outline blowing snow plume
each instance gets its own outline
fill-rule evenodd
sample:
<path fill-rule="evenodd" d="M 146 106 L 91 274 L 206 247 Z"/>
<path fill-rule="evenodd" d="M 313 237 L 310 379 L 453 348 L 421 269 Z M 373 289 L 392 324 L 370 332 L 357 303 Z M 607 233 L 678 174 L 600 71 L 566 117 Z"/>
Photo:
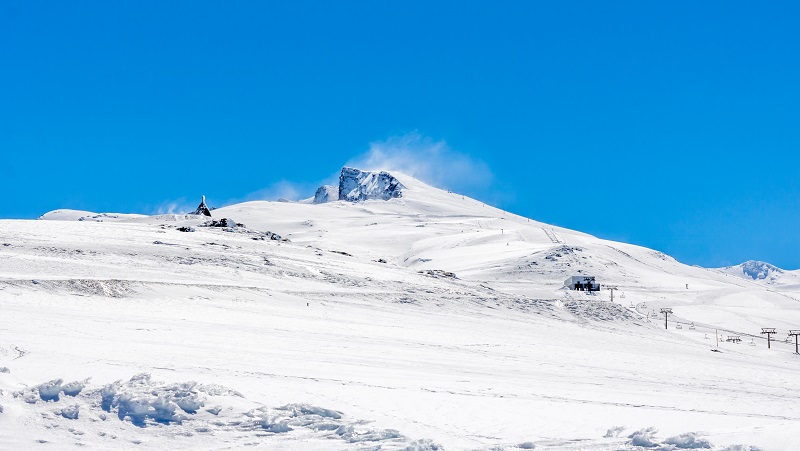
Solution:
<path fill-rule="evenodd" d="M 437 187 L 455 190 L 462 190 L 466 188 L 484 188 L 490 186 L 493 179 L 493 174 L 485 163 L 452 150 L 444 140 L 435 141 L 416 132 L 393 137 L 383 141 L 372 142 L 367 152 L 351 160 L 346 166 L 358 168 L 369 171 L 398 171 L 412 176 Z"/>

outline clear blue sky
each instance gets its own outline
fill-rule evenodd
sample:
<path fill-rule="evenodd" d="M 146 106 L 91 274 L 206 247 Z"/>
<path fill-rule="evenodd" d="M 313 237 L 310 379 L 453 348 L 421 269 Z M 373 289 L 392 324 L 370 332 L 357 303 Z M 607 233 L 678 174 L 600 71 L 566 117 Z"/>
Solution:
<path fill-rule="evenodd" d="M 0 218 L 34 218 L 50 209 L 71 208 L 95 211 L 156 212 L 171 204 L 194 205 L 202 193 L 218 204 L 270 195 L 281 181 L 309 190 L 375 144 L 414 134 L 423 143 L 446 143 L 447 154 L 484 170 L 473 183 L 451 177 L 447 183 L 473 196 L 534 219 L 664 251 L 687 263 L 714 267 L 758 258 L 792 270 L 800 267 L 800 2 L 593 2 L 419 2 L 401 1 L 292 2 L 113 1 L 81 2 L 0 0 Z M 470 170 L 454 173 L 471 179 Z"/>

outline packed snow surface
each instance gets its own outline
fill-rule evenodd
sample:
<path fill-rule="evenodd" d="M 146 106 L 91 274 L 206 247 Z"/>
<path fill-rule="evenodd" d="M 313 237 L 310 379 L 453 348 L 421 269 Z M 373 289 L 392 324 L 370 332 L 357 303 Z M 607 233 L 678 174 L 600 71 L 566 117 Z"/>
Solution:
<path fill-rule="evenodd" d="M 348 193 L 402 193 L 371 200 L 312 203 L 250 202 L 213 210 L 213 219 L 191 215 L 93 217 L 94 213 L 58 211 L 43 216 L 54 221 L 0 221 L 0 449 L 71 448 L 76 444 L 89 449 L 374 449 L 583 450 L 656 449 L 795 450 L 800 432 L 797 373 L 800 359 L 785 338 L 789 329 L 800 329 L 800 285 L 795 271 L 782 271 L 779 283 L 732 268 L 708 269 L 684 265 L 658 251 L 606 240 L 510 214 L 461 195 L 433 188 L 400 173 L 366 174 Z M 572 275 L 593 275 L 605 290 L 593 294 L 564 290 L 563 280 Z M 776 327 L 769 350 L 761 327 Z M 661 307 L 673 309 L 665 330 Z"/>

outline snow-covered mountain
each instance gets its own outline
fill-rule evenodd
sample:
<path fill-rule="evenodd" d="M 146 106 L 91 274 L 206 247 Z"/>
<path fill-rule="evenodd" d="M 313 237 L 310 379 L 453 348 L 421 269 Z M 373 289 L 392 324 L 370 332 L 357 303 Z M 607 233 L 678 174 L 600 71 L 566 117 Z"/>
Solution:
<path fill-rule="evenodd" d="M 749 280 L 771 282 L 776 282 L 785 272 L 781 269 L 768 263 L 760 261 L 750 260 L 738 265 L 721 268 L 720 270 L 732 275 L 738 276 Z"/>
<path fill-rule="evenodd" d="M 325 187 L 309 202 L 247 202 L 210 211 L 212 217 L 177 215 L 117 217 L 115 222 L 75 221 L 86 214 L 47 213 L 43 218 L 63 221 L 0 221 L 0 406 L 0 448 L 28 448 L 45 443 L 103 449 L 134 446 L 218 449 L 252 445 L 272 449 L 643 449 L 648 448 L 791 449 L 798 433 L 795 347 L 782 341 L 789 329 L 800 329 L 800 284 L 764 282 L 794 274 L 754 263 L 737 271 L 687 266 L 660 252 L 541 223 L 426 184 L 396 171 L 370 172 L 344 168 L 338 187 Z M 570 275 L 592 275 L 605 289 L 598 293 L 567 291 L 562 282 Z M 760 328 L 775 327 L 781 334 L 768 350 Z M 666 331 L 660 308 L 673 308 Z"/>

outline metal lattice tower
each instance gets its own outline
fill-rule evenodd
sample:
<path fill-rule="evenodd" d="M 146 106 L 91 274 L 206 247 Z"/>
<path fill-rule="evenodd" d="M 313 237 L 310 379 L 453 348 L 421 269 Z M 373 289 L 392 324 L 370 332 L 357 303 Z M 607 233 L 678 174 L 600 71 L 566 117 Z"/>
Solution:
<path fill-rule="evenodd" d="M 611 298 L 611 302 L 613 302 L 614 298 L 614 291 L 619 289 L 615 286 L 612 286 L 607 288 L 609 291 L 610 289 Z"/>
<path fill-rule="evenodd" d="M 762 330 L 761 334 L 766 334 L 768 338 L 768 349 L 771 348 L 771 335 L 776 333 L 776 332 L 775 328 L 762 328 Z"/>
<path fill-rule="evenodd" d="M 671 308 L 662 308 L 659 312 L 665 315 L 665 329 L 668 329 L 668 320 L 667 322 L 668 315 L 673 313 Z"/>
<path fill-rule="evenodd" d="M 794 336 L 795 338 L 796 350 L 796 354 L 800 354 L 800 352 L 798 352 L 798 335 L 800 335 L 800 330 L 790 330 L 788 334 L 788 336 Z"/>

